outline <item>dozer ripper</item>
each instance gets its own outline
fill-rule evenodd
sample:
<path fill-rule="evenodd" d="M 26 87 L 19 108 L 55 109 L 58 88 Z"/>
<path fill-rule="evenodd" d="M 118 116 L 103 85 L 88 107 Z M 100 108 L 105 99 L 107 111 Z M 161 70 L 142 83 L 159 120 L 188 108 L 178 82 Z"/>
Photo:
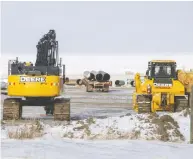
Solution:
<path fill-rule="evenodd" d="M 148 62 L 148 68 L 146 72 L 146 75 L 143 82 L 141 82 L 140 76 L 139 72 L 135 74 L 135 90 L 133 94 L 133 108 L 136 112 L 141 113 L 147 113 L 159 111 L 167 111 L 176 112 L 180 111 L 189 107 L 189 99 L 187 94 L 186 93 L 185 87 L 183 83 L 178 79 L 178 72 L 176 69 L 176 62 L 172 60 L 153 60 Z"/>
<path fill-rule="evenodd" d="M 38 43 L 37 48 L 37 56 L 36 61 L 34 66 L 31 62 L 22 62 L 18 61 L 18 57 L 16 57 L 16 60 L 9 60 L 8 65 L 8 95 L 9 97 L 4 100 L 3 107 L 3 120 L 17 120 L 21 119 L 22 115 L 22 106 L 44 106 L 47 115 L 50 114 L 54 116 L 54 120 L 65 120 L 70 121 L 70 99 L 62 97 L 60 93 L 63 93 L 63 85 L 65 82 L 65 65 L 62 65 L 62 58 L 59 59 L 58 52 L 58 41 L 56 41 L 56 35 L 55 30 L 51 30 L 41 38 Z"/>

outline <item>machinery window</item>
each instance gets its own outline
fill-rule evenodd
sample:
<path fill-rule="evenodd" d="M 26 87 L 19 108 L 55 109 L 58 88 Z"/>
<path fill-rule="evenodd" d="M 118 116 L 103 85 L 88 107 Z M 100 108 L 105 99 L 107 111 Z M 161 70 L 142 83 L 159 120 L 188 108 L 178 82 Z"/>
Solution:
<path fill-rule="evenodd" d="M 171 66 L 155 66 L 155 75 L 162 76 L 163 75 L 170 76 L 171 74 Z"/>

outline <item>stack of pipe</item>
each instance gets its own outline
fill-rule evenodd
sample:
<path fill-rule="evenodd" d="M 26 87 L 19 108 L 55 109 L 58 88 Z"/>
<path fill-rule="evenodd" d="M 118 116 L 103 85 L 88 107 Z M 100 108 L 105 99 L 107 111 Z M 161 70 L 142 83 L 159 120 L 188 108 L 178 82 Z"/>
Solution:
<path fill-rule="evenodd" d="M 87 81 L 85 79 L 90 80 L 88 81 L 92 81 L 105 82 L 110 80 L 110 75 L 107 73 L 103 71 L 98 71 L 98 72 L 93 70 L 91 71 L 84 71 L 83 75 L 84 77 L 84 79 L 79 79 L 78 78 L 76 82 L 78 85 L 82 85 L 82 84 L 86 85 Z"/>
<path fill-rule="evenodd" d="M 99 71 L 97 72 L 93 70 L 91 72 L 87 71 L 86 70 L 83 74 L 85 78 L 89 80 L 101 82 L 105 81 L 109 81 L 110 79 L 110 75 L 107 73 L 103 71 Z"/>

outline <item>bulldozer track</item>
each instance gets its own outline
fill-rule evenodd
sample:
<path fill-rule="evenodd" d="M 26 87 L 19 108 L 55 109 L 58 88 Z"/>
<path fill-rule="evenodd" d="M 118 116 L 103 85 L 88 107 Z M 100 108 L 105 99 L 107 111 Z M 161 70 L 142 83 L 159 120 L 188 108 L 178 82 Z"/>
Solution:
<path fill-rule="evenodd" d="M 138 113 L 151 113 L 151 102 L 149 98 L 147 97 L 149 96 L 143 95 L 138 95 Z M 178 97 L 175 101 L 175 107 L 174 105 L 171 109 L 172 112 L 179 112 L 185 109 L 189 108 L 189 102 L 188 100 L 183 98 L 179 98 L 178 100 Z"/>
<path fill-rule="evenodd" d="M 174 110 L 175 112 L 179 112 L 185 109 L 189 108 L 189 101 L 185 99 L 176 99 L 176 106 Z"/>
<path fill-rule="evenodd" d="M 148 96 L 143 95 L 139 95 L 137 96 L 138 104 L 138 112 L 139 114 L 144 113 L 150 113 L 151 111 L 151 102 L 149 98 L 148 97 Z"/>
<path fill-rule="evenodd" d="M 142 103 L 138 104 L 138 112 L 139 114 L 144 113 L 150 113 L 151 111 L 151 103 Z"/>

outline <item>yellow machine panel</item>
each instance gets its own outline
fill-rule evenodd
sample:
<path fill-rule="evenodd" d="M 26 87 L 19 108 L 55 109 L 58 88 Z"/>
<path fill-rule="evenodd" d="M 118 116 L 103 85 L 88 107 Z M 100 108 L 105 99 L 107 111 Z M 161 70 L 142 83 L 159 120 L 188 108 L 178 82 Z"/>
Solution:
<path fill-rule="evenodd" d="M 14 96 L 35 97 L 39 96 L 40 97 L 49 97 L 59 96 L 60 94 L 60 77 L 58 76 L 29 76 L 23 75 L 25 76 L 17 75 L 10 75 L 8 78 L 8 95 L 10 96 Z"/>
<path fill-rule="evenodd" d="M 135 77 L 135 82 L 136 88 L 138 93 L 143 93 L 148 94 L 147 91 L 147 86 L 150 85 L 151 87 L 151 91 L 157 93 L 165 92 L 172 93 L 176 95 L 184 95 L 185 91 L 184 86 L 180 81 L 176 80 L 172 80 L 172 85 L 164 85 L 166 86 L 160 85 L 155 85 L 153 82 L 153 80 L 150 80 L 146 78 L 144 78 L 144 82 L 142 84 L 140 77 L 139 73 L 138 75 L 137 73 Z"/>

